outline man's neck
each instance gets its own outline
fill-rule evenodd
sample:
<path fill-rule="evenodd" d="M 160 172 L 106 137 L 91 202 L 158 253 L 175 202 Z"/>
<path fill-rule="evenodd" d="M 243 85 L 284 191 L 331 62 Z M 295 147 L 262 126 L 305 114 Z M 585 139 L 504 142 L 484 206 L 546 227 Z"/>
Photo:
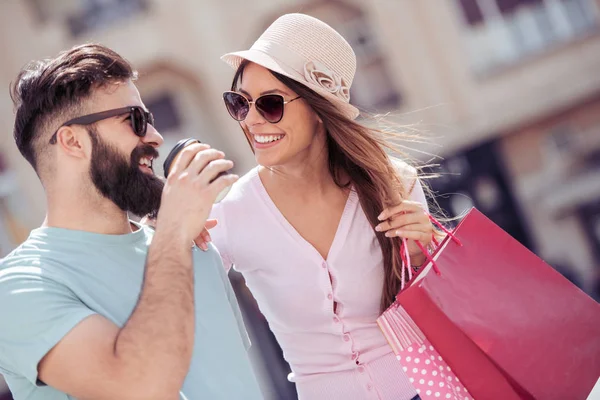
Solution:
<path fill-rule="evenodd" d="M 78 195 L 71 192 L 71 194 L 61 193 L 47 196 L 47 214 L 43 226 L 53 227 L 91 232 L 105 234 L 126 234 L 133 231 L 127 213 L 123 211 L 111 201 L 95 193 L 93 196 Z"/>

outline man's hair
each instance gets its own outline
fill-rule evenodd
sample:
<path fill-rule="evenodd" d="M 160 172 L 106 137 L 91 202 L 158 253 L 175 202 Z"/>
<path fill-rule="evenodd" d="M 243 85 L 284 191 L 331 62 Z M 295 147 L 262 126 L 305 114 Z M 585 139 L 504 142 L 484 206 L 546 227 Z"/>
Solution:
<path fill-rule="evenodd" d="M 137 72 L 133 70 L 129 62 L 112 50 L 104 46 L 95 44 L 84 44 L 60 53 L 56 58 L 32 62 L 26 65 L 18 74 L 16 80 L 10 87 L 10 94 L 15 107 L 14 139 L 20 152 L 40 175 L 38 169 L 40 158 L 49 151 L 49 138 L 60 125 L 68 120 L 79 116 L 84 109 L 83 101 L 91 96 L 94 90 L 110 84 L 137 79 Z"/>

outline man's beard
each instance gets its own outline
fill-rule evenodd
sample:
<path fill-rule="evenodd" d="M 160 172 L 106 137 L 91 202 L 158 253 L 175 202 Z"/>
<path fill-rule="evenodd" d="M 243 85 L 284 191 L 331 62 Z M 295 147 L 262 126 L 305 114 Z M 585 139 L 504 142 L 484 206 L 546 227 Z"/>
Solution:
<path fill-rule="evenodd" d="M 140 216 L 149 215 L 154 218 L 159 210 L 164 183 L 159 177 L 142 172 L 139 165 L 140 158 L 145 157 L 158 158 L 158 153 L 155 148 L 149 145 L 138 146 L 133 151 L 129 160 L 113 146 L 103 141 L 94 129 L 89 130 L 93 146 L 90 170 L 90 174 L 93 184 L 103 196 L 111 200 L 122 210 Z"/>

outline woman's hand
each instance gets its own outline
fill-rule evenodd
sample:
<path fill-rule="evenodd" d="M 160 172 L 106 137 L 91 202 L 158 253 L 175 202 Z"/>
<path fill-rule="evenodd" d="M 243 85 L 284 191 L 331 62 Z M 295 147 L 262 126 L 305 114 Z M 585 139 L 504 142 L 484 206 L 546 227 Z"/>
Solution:
<path fill-rule="evenodd" d="M 217 225 L 218 221 L 215 219 L 207 219 L 203 230 L 199 236 L 194 240 L 195 244 L 202 250 L 207 251 L 208 249 L 208 243 L 212 241 L 210 234 L 208 230 L 213 228 Z M 146 216 L 139 222 L 142 224 L 154 227 L 156 226 L 156 220 L 150 218 Z"/>
<path fill-rule="evenodd" d="M 417 245 L 415 241 L 419 241 L 425 249 L 431 242 L 434 230 L 433 224 L 430 221 L 429 216 L 425 211 L 422 204 L 414 201 L 404 200 L 400 204 L 385 209 L 378 217 L 381 223 L 374 228 L 378 232 L 385 232 L 385 237 L 399 237 L 408 239 L 408 251 L 411 258 L 411 264 L 418 266 L 422 264 L 425 260 L 425 256 Z"/>

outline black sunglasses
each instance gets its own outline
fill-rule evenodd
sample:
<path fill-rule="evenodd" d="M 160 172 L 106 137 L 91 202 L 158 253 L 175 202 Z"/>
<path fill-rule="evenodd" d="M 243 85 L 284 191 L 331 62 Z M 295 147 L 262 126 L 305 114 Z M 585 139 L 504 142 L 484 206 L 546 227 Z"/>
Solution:
<path fill-rule="evenodd" d="M 285 105 L 294 101 L 300 98 L 299 96 L 286 102 L 284 97 L 278 94 L 269 94 L 258 97 L 255 101 L 249 101 L 246 97 L 239 93 L 231 91 L 227 91 L 223 93 L 225 105 L 231 117 L 237 121 L 241 121 L 245 120 L 252 104 L 256 105 L 256 109 L 263 118 L 270 123 L 278 123 L 283 117 Z"/>
<path fill-rule="evenodd" d="M 147 125 L 149 124 L 154 126 L 154 119 L 153 114 L 143 109 L 141 106 L 129 106 L 124 108 L 113 109 L 78 117 L 68 121 L 61 125 L 61 127 L 73 125 L 88 125 L 105 119 L 129 113 L 130 115 L 132 128 L 135 134 L 140 137 L 145 137 L 147 130 Z M 57 130 L 50 139 L 50 144 L 55 144 L 57 141 Z"/>

